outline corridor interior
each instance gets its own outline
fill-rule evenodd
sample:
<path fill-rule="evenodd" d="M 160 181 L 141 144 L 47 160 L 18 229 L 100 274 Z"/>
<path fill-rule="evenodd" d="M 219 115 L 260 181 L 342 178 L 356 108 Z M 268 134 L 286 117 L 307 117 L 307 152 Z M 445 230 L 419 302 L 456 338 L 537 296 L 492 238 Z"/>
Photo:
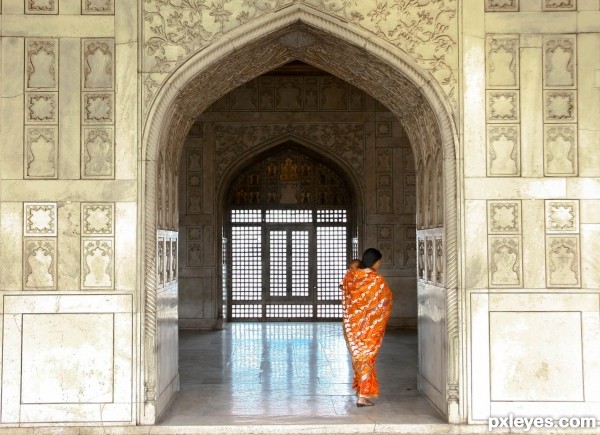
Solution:
<path fill-rule="evenodd" d="M 340 322 L 277 322 L 241 322 L 227 324 L 223 330 L 209 331 L 179 331 L 179 357 L 180 391 L 158 424 L 168 426 L 204 425 L 319 424 L 437 424 L 445 422 L 438 413 L 417 390 L 417 330 L 388 328 L 378 359 L 377 368 L 382 392 L 375 406 L 357 409 L 352 388 L 352 369 Z"/>

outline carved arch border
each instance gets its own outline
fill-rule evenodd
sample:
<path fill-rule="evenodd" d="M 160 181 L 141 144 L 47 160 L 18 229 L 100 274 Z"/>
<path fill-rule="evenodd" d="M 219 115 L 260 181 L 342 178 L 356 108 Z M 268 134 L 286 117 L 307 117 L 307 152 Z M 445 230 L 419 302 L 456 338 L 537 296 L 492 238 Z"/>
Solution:
<path fill-rule="evenodd" d="M 465 390 L 462 368 L 459 298 L 458 227 L 459 202 L 457 187 L 457 159 L 459 139 L 452 109 L 440 86 L 431 75 L 420 68 L 415 61 L 392 45 L 356 27 L 345 26 L 338 18 L 329 16 L 303 4 L 294 4 L 275 13 L 264 16 L 244 25 L 192 56 L 172 73 L 159 90 L 145 120 L 142 136 L 140 171 L 139 220 L 143 261 L 141 265 L 140 294 L 142 317 L 142 373 L 144 410 L 140 420 L 147 424 L 154 423 L 156 392 L 156 365 L 155 354 L 157 326 L 156 315 L 156 219 L 157 159 L 160 150 L 166 148 L 175 159 L 180 156 L 183 141 L 196 116 L 222 95 L 256 76 L 293 59 L 299 59 L 315 65 L 362 89 L 383 103 L 401 120 L 407 131 L 416 160 L 424 159 L 438 148 L 443 151 L 445 264 L 447 360 L 446 381 L 447 414 L 451 423 L 466 421 Z M 311 51 L 311 38 L 333 41 L 363 54 L 362 67 L 355 75 L 344 61 L 333 68 L 318 50 Z M 234 60 L 243 49 L 258 51 L 257 64 L 247 69 L 233 70 L 228 84 L 214 85 L 205 79 L 210 73 L 218 77 L 218 66 Z M 320 48 L 333 58 L 342 56 L 326 46 Z M 188 106 L 193 97 L 201 101 L 194 107 Z M 263 44 L 266 37 L 271 37 L 271 44 Z M 365 80 L 359 80 L 358 74 L 365 74 Z"/>

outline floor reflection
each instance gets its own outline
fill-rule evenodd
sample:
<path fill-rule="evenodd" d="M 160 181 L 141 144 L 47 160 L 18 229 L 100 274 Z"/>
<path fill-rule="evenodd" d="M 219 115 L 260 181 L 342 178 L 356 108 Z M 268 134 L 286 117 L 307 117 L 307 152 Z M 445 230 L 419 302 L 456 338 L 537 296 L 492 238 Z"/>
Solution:
<path fill-rule="evenodd" d="M 295 423 L 299 424 L 324 423 L 396 423 L 443 423 L 442 419 L 428 402 L 416 392 L 417 348 L 417 335 L 415 330 L 389 330 L 384 339 L 377 366 L 381 387 L 381 394 L 376 406 L 369 408 L 356 408 L 354 392 L 351 388 L 352 370 L 340 322 L 318 323 L 232 323 L 223 331 L 180 331 L 180 376 L 181 390 L 160 424 L 167 425 L 252 424 Z"/>

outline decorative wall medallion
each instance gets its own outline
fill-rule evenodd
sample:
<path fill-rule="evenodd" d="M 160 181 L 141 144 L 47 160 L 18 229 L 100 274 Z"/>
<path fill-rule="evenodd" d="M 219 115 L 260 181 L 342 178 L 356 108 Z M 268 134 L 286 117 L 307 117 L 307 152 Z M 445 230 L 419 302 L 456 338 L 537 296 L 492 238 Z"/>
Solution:
<path fill-rule="evenodd" d="M 575 45 L 576 37 L 573 35 L 561 35 L 559 36 L 549 36 L 544 39 L 543 51 L 544 63 L 544 87 L 572 87 L 576 86 L 576 56 Z"/>
<path fill-rule="evenodd" d="M 542 11 L 573 11 L 577 10 L 577 0 L 542 0 Z"/>
<path fill-rule="evenodd" d="M 23 272 L 23 286 L 25 290 L 56 290 L 56 267 L 57 263 L 56 252 L 56 239 L 52 238 L 35 239 L 29 238 L 24 239 Z"/>
<path fill-rule="evenodd" d="M 108 238 L 102 239 L 94 239 L 84 238 L 82 241 L 82 263 L 81 267 L 82 273 L 82 288 L 104 288 L 109 289 L 113 288 L 114 264 L 113 240 Z"/>
<path fill-rule="evenodd" d="M 230 111 L 256 111 L 258 108 L 258 80 L 252 80 L 235 89 L 230 92 Z"/>
<path fill-rule="evenodd" d="M 26 64 L 25 71 L 26 75 L 25 80 L 27 89 L 36 89 L 57 90 L 58 86 L 58 60 L 59 56 L 58 49 L 58 41 L 55 39 L 26 39 L 26 47 L 25 60 Z"/>
<path fill-rule="evenodd" d="M 566 232 L 568 233 L 579 232 L 579 201 L 575 200 L 545 200 L 546 214 L 546 233 L 561 233 Z"/>
<path fill-rule="evenodd" d="M 320 109 L 324 111 L 334 110 L 341 111 L 348 111 L 348 84 L 342 80 L 332 76 L 324 76 L 320 78 L 321 84 L 321 90 Z"/>
<path fill-rule="evenodd" d="M 493 35 L 486 38 L 487 53 L 486 58 L 486 87 L 491 88 L 497 87 L 506 88 L 518 87 L 519 83 L 519 37 L 512 35 Z"/>
<path fill-rule="evenodd" d="M 24 205 L 24 237 L 57 236 L 57 203 L 30 203 L 26 202 Z"/>
<path fill-rule="evenodd" d="M 551 235 L 546 237 L 546 254 L 547 276 L 547 285 L 550 287 L 580 287 L 580 268 L 579 235 L 566 236 Z"/>
<path fill-rule="evenodd" d="M 379 189 L 377 192 L 377 213 L 393 213 L 392 206 L 392 191 L 389 189 Z"/>
<path fill-rule="evenodd" d="M 379 242 L 378 244 L 378 248 L 382 254 L 382 264 L 387 265 L 392 265 L 394 264 L 394 260 L 393 243 L 391 242 L 387 242 L 383 241 L 385 242 Z"/>
<path fill-rule="evenodd" d="M 188 226 L 187 229 L 187 240 L 190 241 L 196 241 L 201 242 L 203 239 L 203 227 L 201 226 Z"/>
<path fill-rule="evenodd" d="M 411 214 L 416 212 L 416 207 L 417 199 L 416 190 L 414 189 L 404 189 L 404 209 L 403 211 L 406 215 L 406 213 L 410 213 Z"/>
<path fill-rule="evenodd" d="M 203 267 L 203 244 L 200 242 L 187 242 L 187 267 Z"/>
<path fill-rule="evenodd" d="M 284 76 L 275 76 L 275 110 L 282 111 L 291 111 L 302 110 L 302 77 Z"/>
<path fill-rule="evenodd" d="M 202 181 L 201 174 L 189 174 L 188 177 L 188 186 L 191 187 L 200 187 L 202 183 L 201 184 Z"/>
<path fill-rule="evenodd" d="M 112 178 L 114 175 L 114 158 L 113 127 L 83 127 L 83 137 L 82 164 L 82 178 Z"/>
<path fill-rule="evenodd" d="M 187 149 L 187 172 L 202 172 L 202 149 L 199 148 Z"/>
<path fill-rule="evenodd" d="M 83 93 L 82 112 L 82 122 L 88 124 L 97 123 L 106 123 L 110 124 L 114 121 L 113 116 L 114 100 L 113 93 L 89 93 Z"/>
<path fill-rule="evenodd" d="M 57 148 L 58 127 L 37 128 L 25 127 L 25 156 L 25 172 L 26 178 L 57 178 L 57 173 L 56 163 L 57 161 Z"/>
<path fill-rule="evenodd" d="M 25 0 L 25 14 L 58 14 L 58 7 L 57 0 Z"/>
<path fill-rule="evenodd" d="M 57 124 L 58 108 L 58 93 L 54 92 L 27 92 L 25 95 L 25 123 L 28 124 L 42 123 L 47 124 Z"/>
<path fill-rule="evenodd" d="M 380 122 L 376 122 L 376 137 L 391 137 L 392 135 L 392 123 L 388 121 L 382 122 L 384 121 Z"/>
<path fill-rule="evenodd" d="M 489 236 L 489 283 L 490 287 L 521 287 L 522 283 L 521 252 L 521 241 L 520 236 Z"/>
<path fill-rule="evenodd" d="M 544 127 L 544 134 L 545 176 L 568 176 L 577 174 L 577 145 L 576 130 L 575 126 L 571 125 L 558 126 L 549 124 Z"/>
<path fill-rule="evenodd" d="M 405 173 L 404 176 L 404 187 L 412 188 L 416 188 L 416 174 L 414 173 Z"/>
<path fill-rule="evenodd" d="M 394 227 L 391 225 L 379 225 L 377 226 L 378 230 L 378 240 L 393 240 L 394 238 Z"/>
<path fill-rule="evenodd" d="M 82 14 L 114 14 L 114 7 L 113 0 L 82 0 Z"/>
<path fill-rule="evenodd" d="M 114 235 L 114 203 L 81 203 L 81 232 L 83 236 L 99 235 L 104 236 Z"/>
<path fill-rule="evenodd" d="M 514 12 L 519 10 L 519 0 L 486 0 L 485 6 L 485 10 L 491 12 L 496 12 L 494 11 L 503 12 Z"/>
<path fill-rule="evenodd" d="M 202 197 L 202 193 L 200 189 L 188 189 L 187 214 L 200 214 L 202 211 L 202 206 L 201 201 Z"/>
<path fill-rule="evenodd" d="M 519 92 L 506 90 L 507 91 L 487 91 L 487 122 L 519 122 Z"/>
<path fill-rule="evenodd" d="M 392 175 L 390 174 L 377 174 L 377 187 L 380 188 L 391 188 L 392 186 Z"/>
<path fill-rule="evenodd" d="M 517 200 L 513 201 L 488 201 L 488 233 L 505 233 L 509 234 L 514 233 L 520 233 L 521 229 L 521 201 Z"/>
<path fill-rule="evenodd" d="M 82 69 L 82 81 L 84 90 L 91 89 L 112 89 L 113 85 L 114 65 L 114 39 L 84 39 L 82 42 L 82 60 L 83 64 Z"/>
<path fill-rule="evenodd" d="M 488 154 L 488 176 L 518 176 L 520 173 L 520 137 L 518 125 L 505 125 L 507 126 L 487 125 L 487 132 Z"/>
<path fill-rule="evenodd" d="M 404 242 L 404 266 L 409 267 L 417 265 L 416 245 L 416 241 L 412 240 Z"/>
<path fill-rule="evenodd" d="M 576 110 L 577 112 L 576 91 L 562 90 L 544 91 L 544 122 L 554 123 L 567 122 L 576 122 L 577 119 Z"/>

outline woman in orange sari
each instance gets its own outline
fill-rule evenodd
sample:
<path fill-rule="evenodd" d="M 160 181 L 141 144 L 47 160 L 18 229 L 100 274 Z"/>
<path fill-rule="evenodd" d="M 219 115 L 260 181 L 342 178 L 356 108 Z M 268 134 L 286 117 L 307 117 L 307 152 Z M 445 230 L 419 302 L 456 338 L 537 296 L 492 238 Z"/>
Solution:
<path fill-rule="evenodd" d="M 342 282 L 342 296 L 343 324 L 346 341 L 351 357 L 354 373 L 353 387 L 357 392 L 358 397 L 357 402 L 357 407 L 372 406 L 373 402 L 368 399 L 377 398 L 379 391 L 379 386 L 376 374 L 375 363 L 383 338 L 392 307 L 392 293 L 384 278 L 377 273 L 381 263 L 382 254 L 377 249 L 369 248 L 364 252 L 360 267 L 356 269 L 349 269 Z"/>

